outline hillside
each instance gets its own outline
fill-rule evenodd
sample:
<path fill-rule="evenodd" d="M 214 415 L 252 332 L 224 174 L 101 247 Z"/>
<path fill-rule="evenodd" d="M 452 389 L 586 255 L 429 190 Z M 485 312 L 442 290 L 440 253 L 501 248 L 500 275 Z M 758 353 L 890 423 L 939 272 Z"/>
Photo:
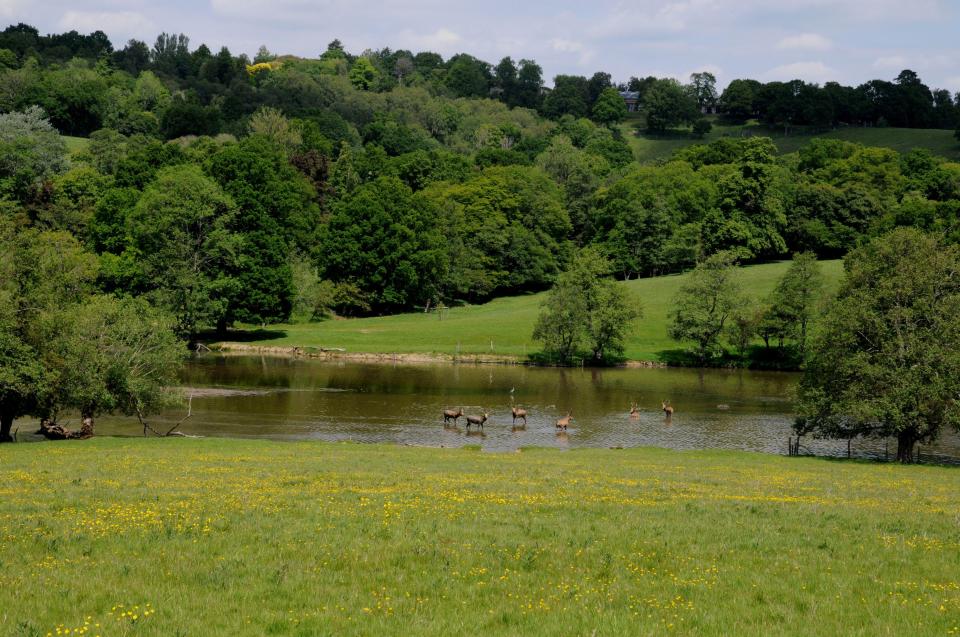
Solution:
<path fill-rule="evenodd" d="M 451 308 L 441 313 L 414 313 L 372 318 L 333 320 L 316 323 L 273 326 L 263 331 L 240 332 L 237 336 L 256 345 L 287 347 L 312 347 L 343 348 L 350 352 L 381 353 L 486 354 L 522 356 L 539 350 L 539 345 L 531 340 L 531 333 L 543 297 L 542 293 L 497 299 L 485 304 Z M 627 343 L 626 356 L 631 360 L 658 361 L 664 351 L 679 348 L 678 344 L 667 337 L 667 317 L 676 290 L 686 275 L 682 274 L 635 280 L 622 283 L 642 305 L 644 316 L 635 322 Z M 752 298 L 761 298 L 768 294 L 789 266 L 788 261 L 741 268 L 742 284 Z M 842 271 L 842 261 L 824 261 L 822 267 L 830 291 L 834 290 Z"/>
<path fill-rule="evenodd" d="M 902 153 L 917 148 L 926 148 L 934 154 L 953 160 L 960 160 L 960 143 L 954 136 L 954 130 L 931 129 L 842 127 L 828 132 L 809 133 L 799 129 L 785 137 L 782 130 L 756 124 L 741 126 L 731 126 L 714 123 L 713 130 L 702 140 L 691 139 L 686 131 L 668 131 L 662 135 L 652 135 L 636 130 L 635 125 L 643 120 L 633 119 L 622 125 L 621 130 L 631 147 L 638 161 L 642 163 L 669 158 L 676 150 L 696 143 L 708 143 L 723 137 L 762 136 L 772 137 L 781 153 L 795 152 L 815 137 L 837 139 L 870 146 L 887 147 Z"/>

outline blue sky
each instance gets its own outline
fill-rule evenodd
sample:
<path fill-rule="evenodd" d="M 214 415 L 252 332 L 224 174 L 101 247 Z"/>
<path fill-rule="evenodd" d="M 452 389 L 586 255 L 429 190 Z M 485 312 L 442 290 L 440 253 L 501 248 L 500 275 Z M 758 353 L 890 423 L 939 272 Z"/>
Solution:
<path fill-rule="evenodd" d="M 45 32 L 103 29 L 117 45 L 134 36 L 151 44 L 159 31 L 185 32 L 194 47 L 202 42 L 215 49 L 222 45 L 252 55 L 262 43 L 274 52 L 316 56 L 332 38 L 340 38 L 351 52 L 384 47 L 437 51 L 447 56 L 464 50 L 495 64 L 504 55 L 537 59 L 549 79 L 557 73 L 586 74 L 603 69 L 622 81 L 633 75 L 674 76 L 685 80 L 692 71 L 710 70 L 722 85 L 739 76 L 766 80 L 799 78 L 820 83 L 831 80 L 854 84 L 875 78 L 891 79 L 904 67 L 917 71 L 932 86 L 960 92 L 960 0 L 636 0 L 624 2 L 606 0 L 537 2 L 520 0 L 379 0 L 371 3 L 348 0 L 170 0 L 163 2 L 140 0 L 0 0 L 0 22 L 28 22 Z"/>

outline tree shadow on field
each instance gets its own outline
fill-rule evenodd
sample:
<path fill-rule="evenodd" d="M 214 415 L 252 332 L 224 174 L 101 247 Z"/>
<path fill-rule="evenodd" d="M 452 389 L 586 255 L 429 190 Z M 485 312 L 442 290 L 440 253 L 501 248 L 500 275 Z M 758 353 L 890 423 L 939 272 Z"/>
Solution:
<path fill-rule="evenodd" d="M 681 367 L 694 367 L 709 366 L 711 361 L 701 362 L 698 357 L 688 350 L 679 349 L 662 350 L 657 353 L 656 357 L 658 361 L 672 367 L 674 366 Z"/>
<path fill-rule="evenodd" d="M 284 338 L 289 334 L 283 330 L 258 328 L 256 329 L 229 329 L 224 332 L 219 332 L 212 330 L 202 332 L 196 336 L 196 341 L 207 344 L 226 341 L 243 343 L 245 342 L 266 341 Z"/>
<path fill-rule="evenodd" d="M 745 355 L 741 355 L 728 351 L 701 361 L 694 351 L 680 348 L 661 351 L 657 353 L 657 361 L 671 367 L 699 367 L 744 368 L 759 370 L 796 371 L 800 369 L 802 364 L 802 356 L 795 347 L 789 346 L 782 348 L 770 348 L 756 345 L 749 347 Z"/>

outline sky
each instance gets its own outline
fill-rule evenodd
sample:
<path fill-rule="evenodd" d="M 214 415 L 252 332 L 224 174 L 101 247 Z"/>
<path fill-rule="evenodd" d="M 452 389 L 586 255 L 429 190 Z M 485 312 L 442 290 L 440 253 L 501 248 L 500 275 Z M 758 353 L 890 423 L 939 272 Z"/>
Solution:
<path fill-rule="evenodd" d="M 262 44 L 275 53 L 317 57 L 331 40 L 338 37 L 352 54 L 384 47 L 436 51 L 446 57 L 464 51 L 494 64 L 505 56 L 534 59 L 543 67 L 545 79 L 558 74 L 590 75 L 599 69 L 611 73 L 615 81 L 650 75 L 686 80 L 692 71 L 714 72 L 721 87 L 741 76 L 764 81 L 798 79 L 821 83 L 832 80 L 855 85 L 874 78 L 893 79 L 904 67 L 917 71 L 930 87 L 960 91 L 960 0 L 634 0 L 630 1 L 438 0 L 187 0 L 0 0 L 0 23 L 27 22 L 43 32 L 104 30 L 118 48 L 131 37 L 152 43 L 159 31 L 182 32 L 190 36 L 192 48 L 204 42 L 214 51 L 225 44 L 232 52 L 253 55 Z"/>

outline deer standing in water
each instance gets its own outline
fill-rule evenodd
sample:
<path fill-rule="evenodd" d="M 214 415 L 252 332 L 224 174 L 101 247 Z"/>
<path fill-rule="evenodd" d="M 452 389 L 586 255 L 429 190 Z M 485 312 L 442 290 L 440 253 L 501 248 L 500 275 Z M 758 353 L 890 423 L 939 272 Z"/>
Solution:
<path fill-rule="evenodd" d="M 566 431 L 570 423 L 573 419 L 570 412 L 568 412 L 567 416 L 563 418 L 556 420 L 555 426 L 557 430 L 561 430 Z"/>
<path fill-rule="evenodd" d="M 527 423 L 527 410 L 522 408 L 516 407 L 512 407 L 511 409 L 513 421 L 514 426 L 518 419 L 522 419 L 525 427 Z"/>
<path fill-rule="evenodd" d="M 480 416 L 474 416 L 470 415 L 466 416 L 467 424 L 467 429 L 469 430 L 471 425 L 476 425 L 483 429 L 484 423 L 488 420 L 488 415 L 489 414 L 485 413 Z"/>
<path fill-rule="evenodd" d="M 674 412 L 674 407 L 670 403 L 670 401 L 662 401 L 662 408 L 665 414 L 666 418 L 671 418 Z"/>
<path fill-rule="evenodd" d="M 462 407 L 457 410 L 459 411 L 448 410 L 444 410 L 443 415 L 445 424 L 452 420 L 456 426 L 459 417 L 463 416 L 463 411 Z"/>
<path fill-rule="evenodd" d="M 634 419 L 639 418 L 639 411 L 638 406 L 636 402 L 632 402 L 630 411 L 629 413 L 630 417 Z"/>

